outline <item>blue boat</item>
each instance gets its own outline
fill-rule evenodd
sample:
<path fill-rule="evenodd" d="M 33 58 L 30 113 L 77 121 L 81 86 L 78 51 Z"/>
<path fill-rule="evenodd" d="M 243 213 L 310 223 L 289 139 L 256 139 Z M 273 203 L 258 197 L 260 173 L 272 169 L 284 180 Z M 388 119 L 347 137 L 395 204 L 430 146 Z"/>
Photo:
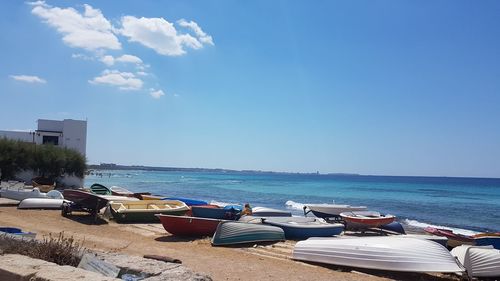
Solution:
<path fill-rule="evenodd" d="M 176 200 L 184 202 L 186 205 L 191 206 L 208 205 L 208 202 L 200 200 L 186 198 L 178 197 L 166 197 L 161 199 L 162 200 Z"/>
<path fill-rule="evenodd" d="M 495 234 L 497 235 L 487 236 L 482 236 L 482 235 L 475 238 L 474 239 L 476 245 L 479 246 L 484 246 L 491 245 L 496 249 L 500 249 L 500 234 Z"/>
<path fill-rule="evenodd" d="M 379 229 L 392 233 L 397 234 L 406 234 L 406 233 L 403 227 L 399 222 L 394 221 L 390 223 L 385 225 L 380 226 Z"/>
<path fill-rule="evenodd" d="M 262 223 L 282 228 L 284 232 L 287 239 L 293 239 L 300 240 L 307 239 L 311 237 L 330 237 L 341 234 L 344 229 L 344 225 L 340 223 L 326 223 L 323 219 L 302 217 L 268 217 L 262 219 Z"/>
<path fill-rule="evenodd" d="M 3 234 L 13 235 L 21 237 L 31 238 L 35 238 L 36 237 L 36 233 L 29 232 L 25 232 L 18 228 L 10 227 L 0 227 L 0 235 Z"/>
<path fill-rule="evenodd" d="M 238 244 L 261 242 L 282 241 L 286 239 L 282 228 L 261 224 L 226 221 L 219 223 L 211 242 L 214 246 Z"/>
<path fill-rule="evenodd" d="M 239 218 L 239 214 L 243 207 L 235 205 L 224 206 L 226 207 L 221 207 L 214 205 L 204 205 L 200 206 L 191 206 L 192 214 L 195 217 L 218 219 L 235 220 Z"/>

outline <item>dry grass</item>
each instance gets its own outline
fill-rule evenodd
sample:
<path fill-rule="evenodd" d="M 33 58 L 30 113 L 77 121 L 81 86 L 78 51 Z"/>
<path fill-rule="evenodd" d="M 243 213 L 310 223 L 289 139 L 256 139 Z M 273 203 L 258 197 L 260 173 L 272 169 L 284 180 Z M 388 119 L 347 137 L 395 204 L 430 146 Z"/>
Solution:
<path fill-rule="evenodd" d="M 19 254 L 55 263 L 61 265 L 77 266 L 81 259 L 82 253 L 86 250 L 80 242 L 75 241 L 73 237 L 65 237 L 63 232 L 62 232 L 55 236 L 50 235 L 48 236 L 44 236 L 43 240 L 14 239 L 5 235 L 0 235 L 0 248 L 4 254 Z"/>

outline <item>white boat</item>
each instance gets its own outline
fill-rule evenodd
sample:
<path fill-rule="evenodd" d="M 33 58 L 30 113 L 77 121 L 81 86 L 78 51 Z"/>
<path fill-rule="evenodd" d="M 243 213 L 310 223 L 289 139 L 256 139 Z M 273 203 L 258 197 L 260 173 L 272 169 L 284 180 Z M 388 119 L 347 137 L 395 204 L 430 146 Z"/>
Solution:
<path fill-rule="evenodd" d="M 365 206 L 353 206 L 349 205 L 329 204 L 306 204 L 305 207 L 306 208 L 316 216 L 322 218 L 338 217 L 341 213 L 346 212 L 359 211 L 363 211 L 367 209 L 367 207 Z"/>
<path fill-rule="evenodd" d="M 0 197 L 6 198 L 14 200 L 21 201 L 27 198 L 53 198 L 62 199 L 63 195 L 59 191 L 53 190 L 46 193 L 41 192 L 38 188 L 27 189 L 23 188 L 4 188 L 0 190 Z"/>
<path fill-rule="evenodd" d="M 285 241 L 285 236 L 284 231 L 278 227 L 267 225 L 251 223 L 247 223 L 228 221 L 223 221 L 218 225 L 211 242 L 214 246 L 238 244 L 271 241 Z"/>
<path fill-rule="evenodd" d="M 122 187 L 116 186 L 111 186 L 110 189 L 113 195 L 124 196 L 129 196 L 129 197 L 134 195 L 134 193 Z"/>
<path fill-rule="evenodd" d="M 452 249 L 451 254 L 456 257 L 465 268 L 469 277 L 500 277 L 500 250 L 496 249 L 492 246 L 478 246 L 462 245 L 456 247 Z"/>
<path fill-rule="evenodd" d="M 408 238 L 400 238 L 396 236 L 388 237 L 365 237 L 347 238 L 343 239 L 339 238 L 311 238 L 307 240 L 298 242 L 295 246 L 293 253 L 293 259 L 311 262 L 317 262 L 337 265 L 371 269 L 406 272 L 463 272 L 464 270 L 446 248 L 439 244 L 434 242 L 422 239 Z"/>
<path fill-rule="evenodd" d="M 407 238 L 424 239 L 438 243 L 445 247 L 447 246 L 448 238 L 446 237 L 434 235 L 420 234 L 405 234 L 403 235 L 399 235 L 396 237 Z"/>
<path fill-rule="evenodd" d="M 45 198 L 28 198 L 21 201 L 18 206 L 18 209 L 61 209 L 62 205 L 65 201 L 70 202 L 68 201 L 63 199 Z"/>
<path fill-rule="evenodd" d="M 275 209 L 264 207 L 256 207 L 252 208 L 252 216 L 269 217 L 292 217 L 291 212 L 282 210 Z"/>

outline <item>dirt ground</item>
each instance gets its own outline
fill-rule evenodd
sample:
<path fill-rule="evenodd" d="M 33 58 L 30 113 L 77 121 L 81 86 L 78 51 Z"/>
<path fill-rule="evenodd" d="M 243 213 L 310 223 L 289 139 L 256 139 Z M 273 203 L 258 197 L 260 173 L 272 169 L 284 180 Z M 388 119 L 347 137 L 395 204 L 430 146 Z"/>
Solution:
<path fill-rule="evenodd" d="M 197 272 L 207 274 L 215 280 L 366 280 L 452 280 L 457 278 L 446 275 L 441 276 L 422 274 L 395 274 L 377 271 L 364 271 L 325 265 L 311 264 L 291 260 L 294 242 L 290 241 L 264 245 L 250 245 L 243 247 L 211 247 L 209 238 L 199 239 L 183 239 L 172 236 L 166 232 L 160 224 L 118 224 L 113 221 L 100 220 L 96 225 L 86 214 L 76 214 L 68 218 L 62 217 L 60 211 L 54 210 L 18 210 L 14 201 L 0 198 L 0 226 L 10 226 L 37 233 L 37 239 L 43 239 L 43 236 L 64 232 L 66 236 L 72 236 L 87 248 L 110 252 L 117 252 L 141 256 L 147 254 L 163 255 L 182 260 L 183 264 Z"/>

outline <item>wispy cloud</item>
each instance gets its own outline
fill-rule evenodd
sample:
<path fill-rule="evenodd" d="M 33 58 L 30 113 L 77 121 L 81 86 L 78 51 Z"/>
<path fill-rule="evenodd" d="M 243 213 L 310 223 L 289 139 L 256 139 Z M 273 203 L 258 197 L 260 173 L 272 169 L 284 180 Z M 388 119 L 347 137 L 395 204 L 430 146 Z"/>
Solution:
<path fill-rule="evenodd" d="M 139 18 L 132 16 L 125 16 L 121 18 L 121 28 L 116 30 L 118 33 L 129 38 L 129 41 L 139 43 L 156 51 L 158 54 L 170 56 L 177 56 L 185 54 L 186 52 L 185 48 L 198 49 L 203 48 L 203 43 L 189 34 L 179 34 L 173 24 L 162 18 L 147 18 L 143 17 Z M 195 22 L 190 22 L 195 24 L 197 26 Z"/>
<path fill-rule="evenodd" d="M 133 55 L 126 54 L 119 57 L 114 57 L 110 55 L 106 55 L 100 58 L 100 61 L 104 63 L 109 66 L 111 66 L 118 62 L 123 63 L 129 63 L 134 64 L 138 66 L 142 66 L 144 65 L 142 60 L 138 57 Z"/>
<path fill-rule="evenodd" d="M 116 50 L 121 49 L 121 45 L 118 39 L 112 32 L 112 26 L 99 9 L 94 9 L 91 5 L 84 4 L 84 11 L 80 12 L 72 8 L 65 8 L 53 7 L 42 1 L 28 3 L 33 6 L 32 13 L 45 21 L 49 25 L 55 28 L 59 33 L 63 34 L 63 40 L 68 46 L 82 48 L 87 50 L 108 49 Z"/>
<path fill-rule="evenodd" d="M 176 22 L 182 27 L 185 27 L 190 29 L 195 33 L 198 38 L 200 42 L 211 45 L 215 45 L 214 44 L 212 37 L 204 32 L 199 26 L 196 22 L 192 21 L 187 22 L 184 18 Z"/>
<path fill-rule="evenodd" d="M 143 85 L 143 81 L 135 76 L 133 73 L 127 72 L 121 72 L 117 70 L 106 70 L 101 73 L 101 75 L 96 77 L 89 81 L 89 83 L 94 84 L 105 84 L 118 87 L 121 90 L 140 90 Z"/>
<path fill-rule="evenodd" d="M 153 98 L 158 99 L 165 95 L 165 93 L 160 89 L 161 90 L 150 89 L 150 93 L 149 93 Z"/>
<path fill-rule="evenodd" d="M 15 80 L 23 82 L 32 83 L 42 83 L 42 84 L 46 83 L 46 80 L 41 78 L 37 76 L 25 75 L 10 75 L 9 77 Z"/>

